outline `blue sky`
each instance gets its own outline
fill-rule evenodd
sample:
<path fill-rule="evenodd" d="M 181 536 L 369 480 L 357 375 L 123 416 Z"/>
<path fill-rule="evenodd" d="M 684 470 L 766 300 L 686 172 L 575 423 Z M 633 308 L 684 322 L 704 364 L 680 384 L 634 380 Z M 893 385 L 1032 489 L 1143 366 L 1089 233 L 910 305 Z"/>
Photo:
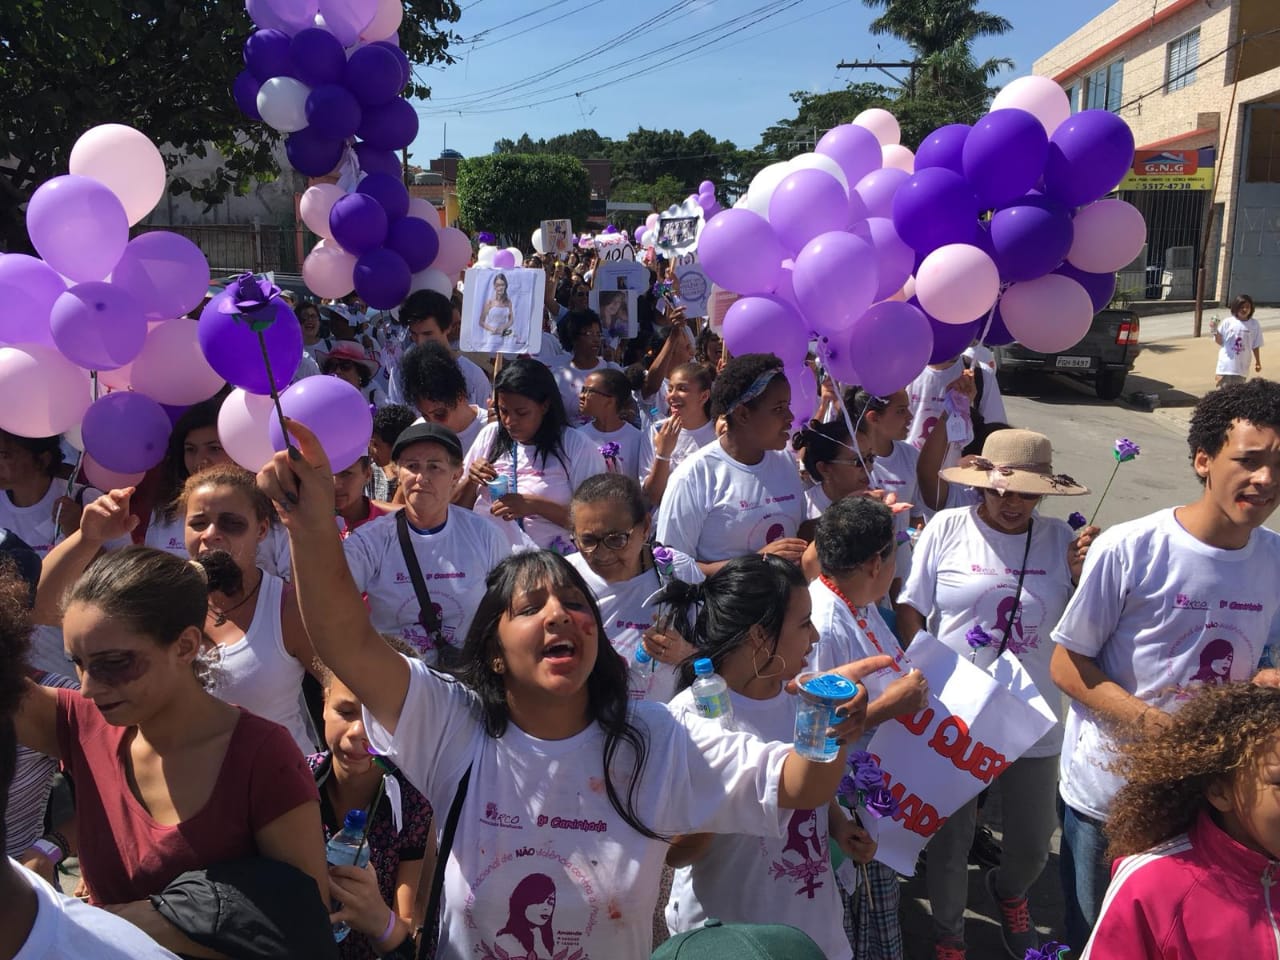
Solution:
<path fill-rule="evenodd" d="M 861 79 L 890 81 L 879 71 L 835 69 L 840 60 L 909 60 L 909 48 L 892 38 L 872 36 L 866 28 L 875 14 L 859 0 L 589 0 L 462 0 L 462 17 L 453 28 L 466 42 L 450 47 L 459 62 L 446 68 L 418 68 L 419 77 L 433 88 L 433 99 L 417 103 L 423 124 L 411 152 L 422 166 L 446 144 L 468 156 L 489 153 L 496 139 L 528 133 L 536 139 L 587 127 L 618 140 L 637 127 L 704 130 L 741 147 L 755 146 L 764 128 L 794 114 L 790 91 L 824 92 Z M 1110 5 L 1110 0 L 984 0 L 979 8 L 1005 16 L 1015 28 L 1009 35 L 975 44 L 977 58 L 1007 56 L 1017 64 L 1004 80 L 1030 73 L 1033 61 Z"/>

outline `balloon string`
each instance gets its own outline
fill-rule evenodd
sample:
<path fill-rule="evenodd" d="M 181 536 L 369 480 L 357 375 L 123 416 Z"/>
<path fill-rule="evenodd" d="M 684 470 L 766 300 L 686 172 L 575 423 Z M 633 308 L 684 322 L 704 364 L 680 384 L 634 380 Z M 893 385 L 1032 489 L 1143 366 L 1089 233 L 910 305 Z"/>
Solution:
<path fill-rule="evenodd" d="M 869 486 L 872 481 L 871 470 L 867 465 L 860 450 L 857 440 L 857 427 L 861 425 L 866 408 L 860 411 L 856 423 L 851 419 L 845 402 L 846 394 L 846 388 L 836 378 L 832 377 L 832 381 L 835 385 L 838 393 L 840 409 L 850 435 L 850 445 L 859 463 L 867 477 Z"/>
<path fill-rule="evenodd" d="M 84 459 L 86 454 L 85 449 L 80 449 L 75 464 L 67 480 L 64 497 L 70 500 L 76 477 L 83 468 Z M 63 504 L 59 502 L 53 517 L 54 528 L 53 535 L 53 542 L 57 542 L 60 535 L 60 521 L 63 508 Z M 97 371 L 90 371 L 93 401 L 99 400 L 99 383 Z M 80 442 L 83 446 L 83 437 Z"/>
<path fill-rule="evenodd" d="M 259 330 L 257 336 L 269 383 L 271 399 L 286 443 L 286 447 L 292 459 L 298 459 L 300 455 L 293 444 L 285 422 L 285 418 L 281 404 L 277 384 L 272 369 L 268 351 L 263 331 Z"/>
<path fill-rule="evenodd" d="M 1004 283 L 1000 285 L 1000 291 L 988 314 L 983 330 L 977 342 L 979 346 L 985 346 L 985 342 L 993 324 L 994 314 L 1004 293 L 1012 284 Z"/>

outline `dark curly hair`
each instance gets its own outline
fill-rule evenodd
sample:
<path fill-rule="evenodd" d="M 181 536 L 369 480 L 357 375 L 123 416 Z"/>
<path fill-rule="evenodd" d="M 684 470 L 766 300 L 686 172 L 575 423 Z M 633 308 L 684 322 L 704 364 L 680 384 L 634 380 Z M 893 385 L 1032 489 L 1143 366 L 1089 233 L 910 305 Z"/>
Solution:
<path fill-rule="evenodd" d="M 560 334 L 560 341 L 565 350 L 573 353 L 575 343 L 582 334 L 592 326 L 602 327 L 600 318 L 596 312 L 590 309 L 570 311 L 564 319 Z"/>
<path fill-rule="evenodd" d="M 403 404 L 387 404 L 376 411 L 373 420 L 372 435 L 392 447 L 400 434 L 418 418 L 415 411 Z"/>
<path fill-rule="evenodd" d="M 503 675 L 492 671 L 491 664 L 502 652 L 498 633 L 501 616 L 510 613 L 517 592 L 536 586 L 577 592 L 588 602 L 596 623 L 598 651 L 587 680 L 590 718 L 605 731 L 603 764 L 606 793 L 612 806 L 629 826 L 650 839 L 664 839 L 641 820 L 634 807 L 650 745 L 644 732 L 629 720 L 628 666 L 610 645 L 593 592 L 575 568 L 553 550 L 518 553 L 501 561 L 486 577 L 486 591 L 478 607 L 452 675 L 477 694 L 487 734 L 497 739 L 504 735 L 510 720 Z M 632 758 L 629 770 L 622 769 L 625 744 Z M 620 763 L 615 783 L 614 762 Z"/>
<path fill-rule="evenodd" d="M 792 441 L 793 448 L 801 453 L 804 469 L 815 482 L 822 483 L 825 479 L 819 464 L 836 462 L 842 450 L 852 447 L 848 427 L 842 416 L 830 422 L 808 426 L 795 435 Z M 865 421 L 859 420 L 855 425 L 860 436 L 868 436 L 869 428 Z"/>
<path fill-rule="evenodd" d="M 410 347 L 402 356 L 398 370 L 405 401 L 416 408 L 421 402 L 442 403 L 451 406 L 466 402 L 467 388 L 465 379 L 456 360 L 448 349 L 438 342 L 430 341 Z"/>
<path fill-rule="evenodd" d="M 1202 451 L 1212 458 L 1217 456 L 1227 442 L 1231 428 L 1238 419 L 1257 426 L 1280 430 L 1280 383 L 1260 378 L 1253 378 L 1241 384 L 1228 385 L 1214 390 L 1202 397 L 1193 410 L 1188 436 L 1189 457 L 1193 464 L 1197 453 Z M 1201 484 L 1205 485 L 1206 477 L 1199 477 Z"/>
<path fill-rule="evenodd" d="M 833 575 L 848 573 L 894 544 L 894 522 L 891 510 L 882 503 L 866 497 L 851 496 L 834 502 L 823 513 L 816 527 L 815 545 L 823 573 Z"/>
<path fill-rule="evenodd" d="M 784 362 L 774 354 L 754 353 L 734 357 L 727 362 L 713 384 L 710 402 L 712 417 L 717 418 L 726 414 L 760 376 L 771 369 L 782 371 Z M 758 402 L 758 398 L 746 405 L 750 408 Z"/>
<path fill-rule="evenodd" d="M 64 459 L 61 446 L 61 437 L 57 435 L 46 437 L 25 437 L 0 430 L 0 437 L 30 453 L 37 462 L 41 471 L 49 477 L 55 477 Z M 48 458 L 41 464 L 41 458 Z"/>
<path fill-rule="evenodd" d="M 1206 792 L 1214 782 L 1232 778 L 1256 763 L 1280 731 L 1280 690 L 1246 682 L 1204 687 L 1174 714 L 1170 728 L 1154 731 L 1138 723 L 1123 731 L 1118 748 L 1121 757 L 1111 766 L 1126 781 L 1113 802 L 1106 829 L 1110 859 L 1141 853 L 1186 831 L 1202 811 L 1209 808 Z"/>

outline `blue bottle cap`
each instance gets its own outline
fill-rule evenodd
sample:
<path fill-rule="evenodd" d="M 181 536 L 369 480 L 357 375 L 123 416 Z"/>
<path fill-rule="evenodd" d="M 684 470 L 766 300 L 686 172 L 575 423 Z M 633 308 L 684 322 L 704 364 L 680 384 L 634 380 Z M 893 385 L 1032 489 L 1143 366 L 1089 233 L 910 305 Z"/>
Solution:
<path fill-rule="evenodd" d="M 710 658 L 700 658 L 695 660 L 693 665 L 695 674 L 699 676 L 709 675 L 714 673 L 714 667 Z"/>
<path fill-rule="evenodd" d="M 644 664 L 651 662 L 653 658 L 642 645 L 636 649 L 634 658 L 637 663 Z"/>
<path fill-rule="evenodd" d="M 801 691 L 812 699 L 835 703 L 840 703 L 853 698 L 857 693 L 857 685 L 845 678 L 836 674 L 821 674 L 810 678 L 801 685 Z"/>
<path fill-rule="evenodd" d="M 344 828 L 353 831 L 363 831 L 366 824 L 367 817 L 366 812 L 362 809 L 354 809 L 347 813 L 344 822 Z"/>

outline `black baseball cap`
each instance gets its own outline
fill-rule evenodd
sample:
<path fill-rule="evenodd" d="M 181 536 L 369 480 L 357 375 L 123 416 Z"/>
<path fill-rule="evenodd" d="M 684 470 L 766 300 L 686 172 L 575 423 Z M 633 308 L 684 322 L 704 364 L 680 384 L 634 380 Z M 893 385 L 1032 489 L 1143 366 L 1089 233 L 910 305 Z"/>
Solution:
<path fill-rule="evenodd" d="M 441 445 L 453 459 L 460 461 L 463 457 L 462 446 L 456 434 L 444 426 L 431 422 L 419 422 L 411 425 L 398 436 L 392 449 L 392 459 L 397 461 L 402 450 L 413 444 L 421 442 L 432 442 Z"/>

